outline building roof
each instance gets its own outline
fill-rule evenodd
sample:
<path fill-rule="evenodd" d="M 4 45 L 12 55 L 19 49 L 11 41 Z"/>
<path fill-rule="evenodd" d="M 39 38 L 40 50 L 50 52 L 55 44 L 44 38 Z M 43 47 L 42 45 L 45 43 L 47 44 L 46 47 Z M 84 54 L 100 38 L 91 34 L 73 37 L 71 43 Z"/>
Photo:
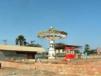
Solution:
<path fill-rule="evenodd" d="M 69 45 L 62 43 L 56 43 L 55 46 L 56 49 L 65 49 L 65 47 L 72 47 L 77 48 L 81 48 L 81 46 L 75 45 Z"/>
<path fill-rule="evenodd" d="M 12 45 L 0 45 L 0 51 L 11 51 L 24 52 L 38 52 L 38 53 L 46 51 L 45 50 L 45 49 L 41 47 L 34 47 L 24 46 Z"/>

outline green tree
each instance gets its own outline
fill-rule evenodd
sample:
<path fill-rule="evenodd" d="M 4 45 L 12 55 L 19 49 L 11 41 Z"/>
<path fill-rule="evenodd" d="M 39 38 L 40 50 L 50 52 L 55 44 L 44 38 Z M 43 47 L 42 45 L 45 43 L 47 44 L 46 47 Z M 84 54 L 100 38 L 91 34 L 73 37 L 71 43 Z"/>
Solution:
<path fill-rule="evenodd" d="M 88 56 L 89 53 L 90 51 L 90 45 L 88 44 L 86 44 L 84 50 L 84 55 L 86 52 Z"/>
<path fill-rule="evenodd" d="M 81 54 L 80 50 L 75 50 L 76 55 L 77 54 Z"/>
<path fill-rule="evenodd" d="M 33 43 L 36 41 L 32 41 L 26 46 L 37 47 L 43 47 L 39 44 L 37 43 Z"/>
<path fill-rule="evenodd" d="M 23 35 L 19 35 L 16 39 L 16 45 L 18 45 L 22 46 L 27 44 L 25 37 Z"/>

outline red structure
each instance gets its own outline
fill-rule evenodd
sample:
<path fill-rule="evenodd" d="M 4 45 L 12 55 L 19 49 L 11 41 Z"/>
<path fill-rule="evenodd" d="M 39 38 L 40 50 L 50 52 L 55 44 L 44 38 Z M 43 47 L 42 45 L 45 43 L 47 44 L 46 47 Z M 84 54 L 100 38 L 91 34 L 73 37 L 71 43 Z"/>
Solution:
<path fill-rule="evenodd" d="M 62 49 L 65 53 L 64 60 L 71 59 L 72 59 L 76 58 L 76 51 L 78 51 L 81 47 L 82 46 L 71 45 L 67 45 L 62 43 L 59 43 L 55 44 L 55 49 Z"/>
<path fill-rule="evenodd" d="M 61 43 L 56 43 L 55 45 L 55 49 L 62 49 L 67 51 L 70 50 L 76 50 L 80 48 L 81 48 L 81 46 L 71 45 L 69 45 Z"/>
<path fill-rule="evenodd" d="M 66 45 L 64 46 L 65 50 L 73 50 L 78 49 L 82 46 L 70 45 Z"/>
<path fill-rule="evenodd" d="M 73 59 L 77 56 L 74 54 L 67 54 L 64 58 L 64 60 Z"/>

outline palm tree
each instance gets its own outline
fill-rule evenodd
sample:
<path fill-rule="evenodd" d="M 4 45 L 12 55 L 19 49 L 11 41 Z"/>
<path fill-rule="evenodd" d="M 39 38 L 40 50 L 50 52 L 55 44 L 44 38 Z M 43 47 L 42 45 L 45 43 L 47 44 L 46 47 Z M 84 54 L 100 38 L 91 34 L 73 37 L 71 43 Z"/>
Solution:
<path fill-rule="evenodd" d="M 26 45 L 27 42 L 26 41 L 25 37 L 23 35 L 19 35 L 16 39 L 16 45 L 20 45 L 21 46 Z"/>

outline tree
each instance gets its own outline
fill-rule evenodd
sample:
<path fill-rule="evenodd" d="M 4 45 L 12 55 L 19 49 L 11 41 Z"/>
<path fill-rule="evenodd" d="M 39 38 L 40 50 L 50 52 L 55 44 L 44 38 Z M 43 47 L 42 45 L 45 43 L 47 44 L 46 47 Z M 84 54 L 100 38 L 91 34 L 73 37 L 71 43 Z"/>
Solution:
<path fill-rule="evenodd" d="M 77 54 L 81 54 L 80 50 L 75 50 L 76 55 Z"/>
<path fill-rule="evenodd" d="M 16 39 L 16 45 L 18 45 L 22 46 L 27 44 L 25 37 L 23 35 L 19 35 Z"/>
<path fill-rule="evenodd" d="M 84 55 L 86 52 L 88 56 L 89 53 L 90 51 L 90 45 L 88 44 L 86 44 L 84 50 Z"/>
<path fill-rule="evenodd" d="M 33 43 L 36 41 L 32 41 L 26 46 L 37 47 L 43 47 L 39 44 L 37 43 Z"/>

